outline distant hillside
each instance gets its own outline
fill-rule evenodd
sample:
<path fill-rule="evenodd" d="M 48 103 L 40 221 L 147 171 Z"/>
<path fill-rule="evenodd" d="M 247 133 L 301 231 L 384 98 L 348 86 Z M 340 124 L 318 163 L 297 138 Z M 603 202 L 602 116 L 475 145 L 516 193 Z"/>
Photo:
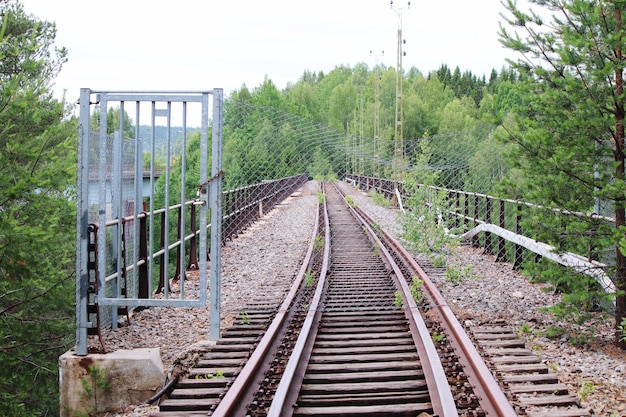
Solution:
<path fill-rule="evenodd" d="M 167 132 L 168 130 L 166 126 L 155 126 L 155 148 L 158 150 L 165 147 L 167 139 Z M 151 152 L 152 148 L 152 143 L 150 139 L 152 136 L 152 127 L 149 125 L 140 125 L 140 136 L 144 141 L 144 152 Z M 175 144 L 182 138 L 183 128 L 182 126 L 172 126 L 170 129 L 170 138 L 173 144 Z M 197 127 L 192 128 L 188 127 L 187 132 L 188 134 L 201 130 Z"/>

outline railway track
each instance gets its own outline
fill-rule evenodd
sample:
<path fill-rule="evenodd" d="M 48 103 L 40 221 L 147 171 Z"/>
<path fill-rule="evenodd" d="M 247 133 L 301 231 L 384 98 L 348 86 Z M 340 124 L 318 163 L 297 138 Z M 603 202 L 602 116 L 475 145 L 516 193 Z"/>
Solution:
<path fill-rule="evenodd" d="M 357 415 L 414 416 L 423 413 L 453 416 L 458 415 L 439 357 L 422 318 L 416 311 L 416 306 L 409 288 L 397 275 L 397 271 L 381 255 L 382 248 L 373 240 L 372 231 L 358 221 L 336 190 L 328 187 L 325 193 L 330 232 L 328 250 L 330 258 L 327 274 L 323 272 L 318 284 L 317 294 L 310 308 L 310 323 L 300 335 L 298 349 L 292 355 L 267 415 L 272 416 L 324 416 Z"/>
<path fill-rule="evenodd" d="M 510 326 L 499 323 L 486 323 L 479 326 L 474 326 L 470 329 L 475 340 L 491 364 L 498 378 L 509 394 L 518 414 L 536 417 L 589 417 L 592 413 L 587 409 L 582 407 L 576 395 L 572 395 L 565 384 L 560 383 L 557 375 L 550 371 L 549 367 L 531 350 L 527 348 L 524 343 Z"/>
<path fill-rule="evenodd" d="M 161 401 L 157 417 L 210 415 L 215 416 L 336 416 L 362 415 L 409 416 L 426 415 L 449 416 L 483 416 L 544 415 L 530 406 L 536 397 L 550 391 L 550 385 L 534 390 L 503 379 L 494 350 L 480 344 L 480 338 L 475 337 L 477 348 L 458 322 L 424 271 L 391 236 L 370 226 L 373 222 L 361 211 L 346 204 L 336 189 L 326 186 L 324 204 L 319 207 L 320 219 L 315 228 L 307 256 L 291 290 L 281 303 L 263 303 L 246 308 L 245 312 L 185 378 L 177 382 L 167 399 Z M 545 415 L 587 416 L 586 409 L 575 415 L 576 404 L 543 399 L 542 410 L 551 404 L 562 413 Z M 521 351 L 507 355 L 506 366 L 511 367 Z M 433 331 L 446 337 L 435 346 L 430 335 Z M 552 384 L 552 388 L 563 393 L 562 387 Z M 478 350 L 491 362 L 485 363 Z M 497 340 L 493 334 L 486 339 Z"/>

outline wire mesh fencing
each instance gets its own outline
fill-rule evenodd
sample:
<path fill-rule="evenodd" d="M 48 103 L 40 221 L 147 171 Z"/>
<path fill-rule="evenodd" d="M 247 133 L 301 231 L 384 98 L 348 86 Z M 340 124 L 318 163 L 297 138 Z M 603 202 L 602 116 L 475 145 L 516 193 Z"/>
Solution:
<path fill-rule="evenodd" d="M 233 185 L 305 172 L 311 177 L 322 179 L 346 178 L 367 189 L 373 188 L 386 198 L 414 213 L 405 223 L 405 228 L 417 227 L 419 234 L 423 229 L 417 224 L 422 213 L 417 207 L 427 207 L 435 222 L 451 234 L 465 237 L 501 260 L 507 260 L 519 269 L 524 262 L 551 259 L 599 282 L 602 287 L 610 291 L 614 288 L 609 277 L 615 264 L 614 247 L 608 244 L 614 223 L 611 203 L 582 195 L 574 206 L 594 208 L 588 211 L 548 207 L 523 201 L 514 189 L 510 193 L 501 185 L 503 180 L 513 178 L 511 162 L 507 157 L 508 147 L 498 139 L 499 127 L 485 122 L 462 131 L 446 132 L 422 138 L 405 138 L 399 160 L 392 138 L 369 138 L 352 135 L 276 109 L 235 102 L 226 105 L 225 132 L 225 182 Z"/>
<path fill-rule="evenodd" d="M 395 151 L 393 137 L 366 138 L 331 128 L 326 125 L 273 108 L 226 100 L 223 107 L 222 145 L 218 150 L 203 148 L 200 119 L 166 118 L 169 110 L 158 105 L 148 111 L 130 106 L 105 109 L 110 125 L 117 128 L 119 139 L 110 131 L 103 146 L 92 143 L 86 151 L 88 158 L 106 158 L 93 166 L 113 179 L 110 186 L 101 181 L 96 187 L 99 201 L 88 206 L 88 223 L 112 223 L 100 246 L 107 247 L 107 275 L 114 275 L 124 263 L 133 263 L 141 258 L 141 236 L 146 233 L 148 246 L 168 248 L 167 254 L 154 259 L 148 287 L 140 289 L 133 281 L 125 286 L 122 294 L 119 287 L 105 290 L 109 293 L 138 298 L 140 292 L 163 293 L 191 270 L 198 269 L 200 259 L 208 260 L 208 248 L 200 248 L 195 237 L 202 227 L 197 211 L 203 196 L 203 181 L 200 173 L 204 157 L 207 170 L 221 179 L 220 203 L 223 210 L 221 222 L 221 244 L 235 238 L 310 179 L 329 180 L 344 178 L 365 189 L 372 189 L 414 214 L 405 221 L 405 227 L 421 230 L 420 221 L 428 216 L 450 234 L 465 237 L 518 268 L 525 259 L 544 257 L 565 263 L 563 255 L 570 255 L 576 268 L 611 288 L 606 279 L 614 262 L 605 242 L 611 231 L 610 206 L 601 201 L 591 202 L 596 210 L 594 214 L 561 210 L 524 202 L 497 190 L 497 185 L 511 172 L 505 146 L 497 142 L 498 127 L 488 124 L 480 124 L 464 131 L 443 133 L 423 138 L 404 138 L 402 152 Z M 141 116 L 152 112 L 154 123 L 145 123 Z M 218 172 L 212 173 L 217 157 L 221 162 Z M 209 122 L 206 135 L 212 135 L 214 126 Z M 129 277 L 139 273 L 139 268 L 131 269 Z M 179 207 L 169 203 L 180 198 Z"/>

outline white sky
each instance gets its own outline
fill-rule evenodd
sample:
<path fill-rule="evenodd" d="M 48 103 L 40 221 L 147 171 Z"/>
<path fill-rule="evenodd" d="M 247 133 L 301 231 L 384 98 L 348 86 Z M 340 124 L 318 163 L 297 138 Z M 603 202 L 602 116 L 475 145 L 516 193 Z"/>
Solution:
<path fill-rule="evenodd" d="M 222 87 L 226 95 L 245 84 L 250 90 L 260 85 L 266 75 L 282 90 L 289 82 L 296 83 L 305 70 L 327 73 L 338 65 L 354 66 L 362 61 L 372 68 L 378 61 L 369 53 L 380 56 L 379 61 L 389 67 L 396 66 L 398 13 L 390 8 L 389 0 L 311 0 L 306 2 L 282 0 L 179 0 L 175 1 L 153 0 L 23 0 L 26 13 L 57 24 L 57 45 L 69 48 L 69 59 L 55 83 L 55 91 L 59 98 L 65 89 L 67 100 L 77 100 L 81 86 L 97 90 L 165 91 L 198 91 Z M 497 34 L 503 8 L 499 0 L 413 0 L 409 9 L 406 1 L 396 0 L 395 5 L 402 8 L 403 36 L 405 40 L 403 66 L 405 70 L 414 66 L 425 74 L 445 63 L 453 70 L 457 65 L 462 71 L 470 70 L 478 76 L 489 75 L 492 68 L 501 69 L 511 54 L 499 44 Z"/>

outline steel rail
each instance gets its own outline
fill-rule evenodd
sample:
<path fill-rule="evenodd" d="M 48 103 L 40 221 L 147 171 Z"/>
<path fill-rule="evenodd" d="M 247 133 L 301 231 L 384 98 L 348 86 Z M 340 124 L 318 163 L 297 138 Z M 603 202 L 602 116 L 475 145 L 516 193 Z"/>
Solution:
<path fill-rule="evenodd" d="M 293 405 L 297 397 L 297 391 L 293 388 L 296 384 L 301 386 L 301 378 L 296 382 L 298 371 L 302 365 L 309 362 L 313 344 L 316 336 L 322 310 L 320 306 L 326 285 L 326 281 L 330 260 L 330 228 L 326 200 L 323 207 L 325 229 L 324 242 L 324 251 L 322 265 L 315 292 L 297 340 L 286 366 L 273 398 L 266 417 L 278 417 L 291 416 L 293 412 Z M 325 190 L 322 184 L 322 192 Z"/>
<path fill-rule="evenodd" d="M 245 365 L 212 414 L 213 417 L 222 417 L 234 415 L 239 408 L 245 411 L 245 403 L 242 399 L 243 395 L 250 389 L 262 366 L 269 354 L 273 345 L 285 324 L 287 316 L 291 306 L 295 299 L 306 274 L 311 259 L 313 255 L 315 244 L 315 239 L 317 235 L 319 226 L 319 216 L 316 216 L 314 228 L 309 247 L 304 260 L 298 274 L 293 283 L 289 292 L 277 312 L 275 317 L 269 327 Z M 318 203 L 316 212 L 319 212 L 319 201 Z"/>
<path fill-rule="evenodd" d="M 382 228 L 383 240 L 398 253 L 409 268 L 423 281 L 422 288 L 426 290 L 425 294 L 432 307 L 436 310 L 444 325 L 444 329 L 449 335 L 448 339 L 455 350 L 460 353 L 458 357 L 475 392 L 479 398 L 479 402 L 484 411 L 489 415 L 504 417 L 513 417 L 517 415 L 509 401 L 473 343 L 442 296 L 426 273 L 407 250 L 400 244 L 398 240 Z M 358 207 L 354 209 L 370 222 L 374 222 L 371 217 Z"/>
<path fill-rule="evenodd" d="M 368 231 L 372 239 L 380 246 L 388 264 L 392 266 L 395 273 L 394 280 L 399 288 L 408 307 L 407 316 L 414 340 L 423 368 L 431 402 L 435 414 L 444 417 L 455 417 L 459 415 L 446 377 L 437 352 L 425 324 L 411 295 L 410 289 L 404 280 L 397 278 L 403 275 L 391 256 L 386 250 L 369 225 L 352 209 L 339 190 L 336 191 L 342 196 L 345 206 L 349 208 L 352 214 Z M 296 374 L 303 374 L 302 367 L 308 363 L 312 346 L 317 332 L 316 325 L 321 315 L 321 309 L 319 305 L 325 286 L 325 280 L 330 257 L 330 227 L 328 227 L 328 216 L 326 216 L 326 241 L 324 263 L 314 298 L 297 342 L 275 394 L 267 417 L 280 417 L 293 415 L 293 407 L 296 397 L 294 386 L 300 386 L 301 380 Z M 325 203 L 325 214 L 327 212 Z"/>
<path fill-rule="evenodd" d="M 371 218 L 363 216 L 362 211 L 348 204 L 343 193 L 337 189 L 348 207 L 353 214 L 365 228 L 373 241 L 377 244 L 383 256 L 394 271 L 393 278 L 402 293 L 402 296 L 407 308 L 406 313 L 412 332 L 411 332 L 423 366 L 424 375 L 426 379 L 434 413 L 441 417 L 459 415 L 449 384 L 438 353 L 432 340 L 428 329 L 423 319 L 406 280 L 402 279 L 404 275 L 384 243 L 380 240 L 371 226 L 373 222 Z"/>

